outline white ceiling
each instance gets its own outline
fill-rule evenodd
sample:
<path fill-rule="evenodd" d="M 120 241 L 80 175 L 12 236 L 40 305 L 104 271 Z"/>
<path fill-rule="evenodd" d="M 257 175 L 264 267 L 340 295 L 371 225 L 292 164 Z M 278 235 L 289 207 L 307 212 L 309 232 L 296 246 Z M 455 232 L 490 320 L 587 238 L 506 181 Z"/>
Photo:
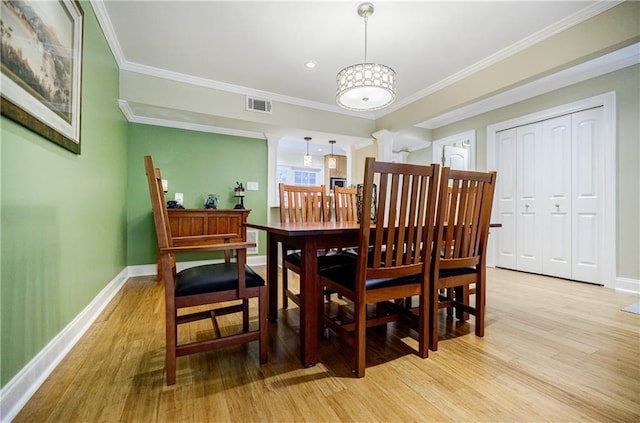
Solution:
<path fill-rule="evenodd" d="M 281 99 L 291 98 L 292 103 L 339 110 L 335 103 L 335 75 L 343 67 L 364 60 L 364 22 L 357 14 L 358 1 L 135 1 L 93 0 L 100 21 L 121 67 L 141 66 L 232 85 L 241 91 L 271 93 Z M 374 117 L 380 117 L 427 94 L 457 74 L 469 74 L 520 50 L 592 15 L 591 10 L 598 6 L 595 1 L 374 1 L 375 13 L 368 20 L 368 61 L 381 62 L 397 71 L 397 98 L 395 104 L 376 113 Z M 317 66 L 311 70 L 303 65 L 312 60 Z"/>

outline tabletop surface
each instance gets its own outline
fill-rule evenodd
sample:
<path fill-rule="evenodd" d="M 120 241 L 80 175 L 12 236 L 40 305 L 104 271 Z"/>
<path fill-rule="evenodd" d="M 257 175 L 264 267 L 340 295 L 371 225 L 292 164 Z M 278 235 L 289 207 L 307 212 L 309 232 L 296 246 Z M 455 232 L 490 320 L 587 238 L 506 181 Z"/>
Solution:
<path fill-rule="evenodd" d="M 292 235 L 297 235 L 301 236 L 309 234 L 316 234 L 329 233 L 333 234 L 343 232 L 348 232 L 360 229 L 360 224 L 356 222 L 340 222 L 331 221 L 327 222 L 301 223 L 292 223 L 288 222 L 284 223 L 279 222 L 263 223 L 246 223 L 246 226 L 253 228 L 281 234 Z M 501 227 L 501 224 L 493 223 L 489 227 Z M 373 223 L 372 228 L 376 225 Z"/>
<path fill-rule="evenodd" d="M 290 235 L 296 235 L 301 236 L 309 234 L 320 234 L 329 233 L 333 234 L 342 232 L 357 231 L 360 229 L 360 224 L 356 222 L 339 222 L 331 221 L 329 222 L 301 223 L 283 223 L 279 222 L 263 223 L 247 223 L 246 226 L 251 228 L 265 230 L 271 232 Z"/>

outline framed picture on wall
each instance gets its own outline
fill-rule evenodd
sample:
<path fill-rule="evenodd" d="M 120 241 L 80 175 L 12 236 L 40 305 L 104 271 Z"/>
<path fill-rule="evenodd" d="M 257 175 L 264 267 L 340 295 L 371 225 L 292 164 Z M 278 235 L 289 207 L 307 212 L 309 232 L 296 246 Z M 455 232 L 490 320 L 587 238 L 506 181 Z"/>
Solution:
<path fill-rule="evenodd" d="M 2 0 L 0 13 L 1 55 L 1 106 L 2 114 L 46 138 L 75 153 L 80 155 L 80 119 L 83 22 L 83 12 L 78 1 L 24 1 Z"/>

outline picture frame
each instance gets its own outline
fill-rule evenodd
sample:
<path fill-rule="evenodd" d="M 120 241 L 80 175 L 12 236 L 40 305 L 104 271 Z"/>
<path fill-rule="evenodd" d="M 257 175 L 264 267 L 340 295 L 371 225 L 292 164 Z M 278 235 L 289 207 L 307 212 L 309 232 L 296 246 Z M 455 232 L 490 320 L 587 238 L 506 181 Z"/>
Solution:
<path fill-rule="evenodd" d="M 70 0 L 27 2 L 23 1 L 3 0 L 1 6 L 2 18 L 0 28 L 2 46 L 1 83 L 1 111 L 3 115 L 76 154 L 80 154 L 81 92 L 83 29 L 83 11 L 78 1 Z"/>

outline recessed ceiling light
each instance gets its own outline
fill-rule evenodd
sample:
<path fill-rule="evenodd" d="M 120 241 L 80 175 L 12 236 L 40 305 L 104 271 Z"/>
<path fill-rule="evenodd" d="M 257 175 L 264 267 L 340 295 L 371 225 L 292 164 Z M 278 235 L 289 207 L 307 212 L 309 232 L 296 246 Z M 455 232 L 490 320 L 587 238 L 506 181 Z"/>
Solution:
<path fill-rule="evenodd" d="M 314 62 L 310 61 L 306 63 L 305 62 L 305 66 L 310 69 L 312 69 L 316 67 L 316 64 Z"/>

